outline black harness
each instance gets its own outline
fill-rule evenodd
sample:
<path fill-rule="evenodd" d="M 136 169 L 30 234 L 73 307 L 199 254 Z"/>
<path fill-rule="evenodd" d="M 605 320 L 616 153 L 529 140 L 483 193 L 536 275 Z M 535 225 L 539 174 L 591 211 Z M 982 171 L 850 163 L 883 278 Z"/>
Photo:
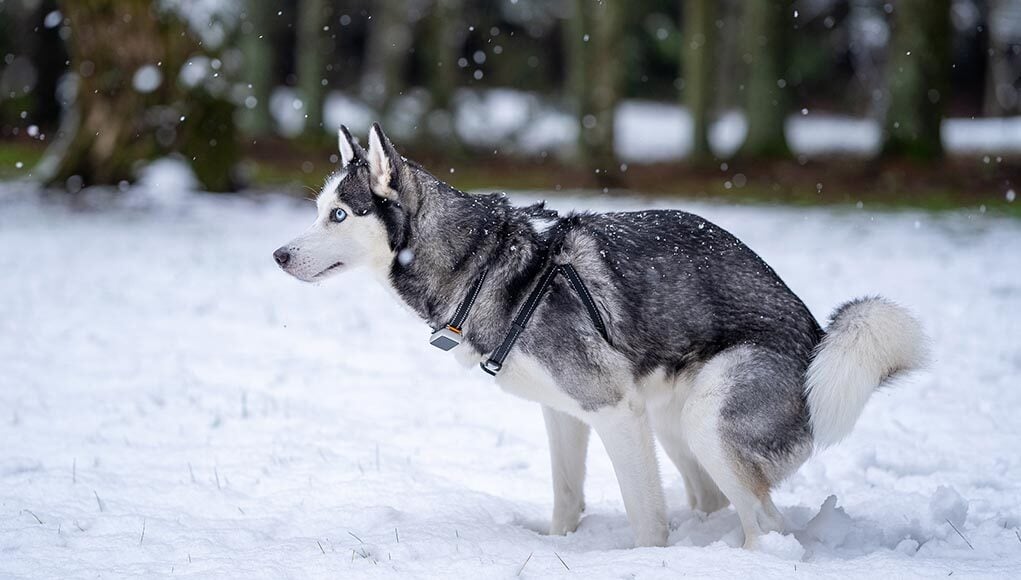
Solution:
<path fill-rule="evenodd" d="M 586 309 L 590 318 L 603 339 L 610 342 L 606 327 L 595 303 L 586 286 L 574 267 L 570 263 L 552 265 L 545 272 L 519 309 L 504 340 L 485 362 L 479 363 L 482 370 L 493 376 L 500 372 L 504 362 L 520 335 L 524 330 L 547 291 L 558 275 L 563 275 L 579 297 Z M 461 327 L 467 318 L 485 280 L 488 270 L 484 270 L 471 286 L 468 293 L 459 305 L 452 319 L 445 327 L 435 330 L 430 341 L 433 345 L 444 350 L 450 350 L 460 343 L 462 334 Z"/>

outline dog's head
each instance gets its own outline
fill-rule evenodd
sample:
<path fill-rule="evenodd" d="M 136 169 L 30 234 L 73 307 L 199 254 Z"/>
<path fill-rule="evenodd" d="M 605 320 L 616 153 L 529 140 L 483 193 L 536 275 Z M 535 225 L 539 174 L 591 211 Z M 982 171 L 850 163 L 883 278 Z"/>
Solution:
<path fill-rule="evenodd" d="M 459 258 L 481 247 L 492 233 L 497 216 L 507 211 L 508 203 L 501 194 L 468 195 L 437 179 L 420 166 L 400 155 L 378 125 L 374 124 L 370 131 L 368 152 L 354 143 L 346 129 L 342 127 L 340 133 L 341 170 L 329 178 L 317 201 L 318 213 L 316 221 L 308 231 L 274 253 L 277 263 L 287 272 L 304 281 L 319 281 L 345 269 L 359 265 L 368 265 L 384 277 L 391 273 L 394 266 L 405 267 L 421 258 L 440 270 L 450 271 Z"/>
<path fill-rule="evenodd" d="M 369 154 L 354 141 L 346 127 L 341 127 L 339 134 L 340 169 L 328 178 L 316 201 L 317 219 L 306 232 L 275 251 L 274 259 L 284 271 L 303 281 L 310 282 L 320 281 L 349 268 L 365 265 L 384 271 L 393 260 L 394 245 L 389 238 L 386 222 L 397 208 L 392 200 L 373 194 L 370 185 Z"/>

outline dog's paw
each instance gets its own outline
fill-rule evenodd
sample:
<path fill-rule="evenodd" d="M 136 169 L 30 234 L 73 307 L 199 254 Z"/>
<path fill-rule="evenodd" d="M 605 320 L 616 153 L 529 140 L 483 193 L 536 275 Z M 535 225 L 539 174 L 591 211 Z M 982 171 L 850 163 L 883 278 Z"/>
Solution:
<path fill-rule="evenodd" d="M 570 501 L 554 502 L 554 507 L 549 532 L 550 535 L 564 535 L 576 531 L 580 522 L 582 514 L 585 508 L 584 498 Z"/>
<path fill-rule="evenodd" d="M 559 535 L 561 536 L 576 531 L 580 522 L 580 512 L 571 516 L 567 516 L 557 517 L 555 514 L 551 523 L 549 531 L 549 535 Z"/>
<path fill-rule="evenodd" d="M 565 510 L 561 510 L 555 509 L 552 518 L 549 533 L 551 535 L 564 535 L 576 531 L 579 525 L 584 507 L 583 503 L 581 506 L 573 509 Z"/>

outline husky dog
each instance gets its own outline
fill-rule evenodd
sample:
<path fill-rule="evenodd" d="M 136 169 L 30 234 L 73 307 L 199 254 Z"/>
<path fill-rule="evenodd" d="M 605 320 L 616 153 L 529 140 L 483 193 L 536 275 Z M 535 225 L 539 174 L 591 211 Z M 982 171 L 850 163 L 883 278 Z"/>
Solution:
<path fill-rule="evenodd" d="M 368 153 L 340 128 L 341 170 L 329 178 L 317 201 L 318 217 L 309 230 L 273 253 L 278 266 L 302 281 L 320 281 L 355 266 L 368 266 L 433 328 L 442 328 L 464 302 L 469 288 L 481 278 L 457 354 L 463 363 L 475 366 L 501 345 L 520 306 L 550 268 L 570 264 L 583 282 L 588 301 L 570 279 L 554 278 L 494 379 L 501 389 L 542 404 L 551 453 L 554 504 L 550 534 L 574 532 L 584 509 L 583 486 L 589 429 L 595 429 L 612 461 L 637 546 L 664 546 L 668 535 L 665 502 L 653 443 L 656 436 L 683 477 L 690 507 L 708 513 L 733 504 L 741 520 L 747 549 L 755 547 L 761 534 L 783 530 L 783 519 L 770 497 L 771 490 L 800 466 L 816 448 L 835 444 L 850 432 L 871 393 L 889 379 L 922 363 L 924 339 L 919 325 L 905 309 L 879 297 L 852 300 L 837 309 L 825 332 L 803 303 L 762 259 L 727 231 L 696 215 L 679 211 L 556 214 L 541 205 L 514 207 L 503 194 L 467 194 L 450 186 L 401 156 L 376 124 L 371 127 Z M 597 328 L 590 303 L 606 328 Z"/>

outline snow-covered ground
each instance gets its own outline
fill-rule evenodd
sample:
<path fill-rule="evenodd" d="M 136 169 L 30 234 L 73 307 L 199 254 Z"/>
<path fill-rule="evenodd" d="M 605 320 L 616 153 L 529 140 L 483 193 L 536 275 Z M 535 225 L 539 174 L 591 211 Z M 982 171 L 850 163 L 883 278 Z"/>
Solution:
<path fill-rule="evenodd" d="M 850 440 L 813 458 L 775 494 L 793 534 L 768 538 L 766 553 L 744 552 L 737 517 L 730 508 L 707 516 L 687 509 L 680 477 L 663 458 L 671 531 L 668 548 L 629 549 L 632 539 L 610 464 L 599 442 L 590 448 L 588 509 L 578 532 L 562 538 L 544 535 L 552 504 L 545 436 L 539 408 L 500 392 L 483 372 L 459 368 L 451 357 L 426 344 L 427 330 L 364 274 L 354 273 L 320 286 L 303 285 L 277 271 L 269 253 L 312 220 L 313 204 L 277 197 L 257 199 L 179 195 L 166 203 L 133 191 L 111 209 L 75 209 L 41 202 L 23 186 L 3 186 L 0 203 L 0 577 L 392 577 L 447 578 L 548 577 L 621 578 L 730 577 L 785 578 L 797 574 L 825 577 L 1021 577 L 1021 350 L 1021 223 L 979 214 L 870 213 L 866 210 L 735 207 L 653 199 L 555 198 L 555 208 L 682 207 L 702 214 L 736 233 L 766 258 L 821 319 L 845 298 L 879 292 L 915 309 L 931 333 L 934 357 L 931 369 L 875 396 Z"/>

